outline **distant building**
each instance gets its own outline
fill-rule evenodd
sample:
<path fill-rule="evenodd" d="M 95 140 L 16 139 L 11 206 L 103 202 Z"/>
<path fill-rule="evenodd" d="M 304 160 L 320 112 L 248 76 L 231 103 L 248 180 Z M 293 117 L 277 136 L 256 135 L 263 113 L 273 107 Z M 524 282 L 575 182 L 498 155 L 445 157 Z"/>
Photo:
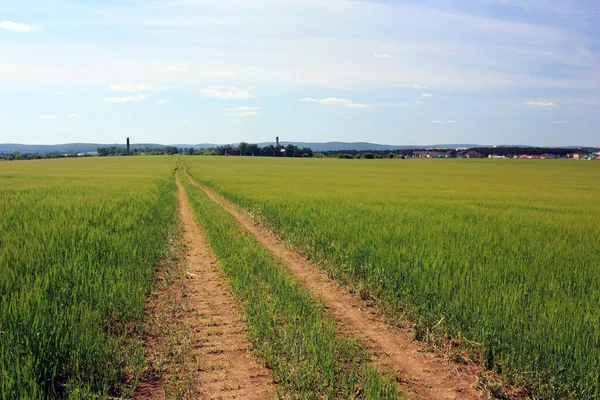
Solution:
<path fill-rule="evenodd" d="M 413 157 L 416 158 L 435 158 L 442 157 L 444 156 L 442 152 L 438 151 L 419 151 L 413 153 Z"/>

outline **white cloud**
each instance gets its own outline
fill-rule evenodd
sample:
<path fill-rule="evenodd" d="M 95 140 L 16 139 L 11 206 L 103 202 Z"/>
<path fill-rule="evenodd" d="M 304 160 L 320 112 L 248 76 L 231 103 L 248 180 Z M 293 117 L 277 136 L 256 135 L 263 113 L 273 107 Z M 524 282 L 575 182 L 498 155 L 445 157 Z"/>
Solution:
<path fill-rule="evenodd" d="M 54 95 L 58 97 L 67 97 L 71 96 L 70 93 L 66 92 L 55 92 L 55 94 Z"/>
<path fill-rule="evenodd" d="M 433 121 L 429 121 L 433 124 L 440 124 L 444 122 L 440 120 L 431 120 Z"/>
<path fill-rule="evenodd" d="M 162 104 L 167 104 L 171 103 L 171 100 L 163 99 L 160 99 L 156 100 L 156 103 L 159 104 L 164 105 Z"/>
<path fill-rule="evenodd" d="M 53 115 L 44 115 L 36 117 L 39 119 L 46 120 L 54 119 L 58 119 L 58 117 Z"/>
<path fill-rule="evenodd" d="M 365 109 L 370 107 L 370 106 L 366 104 L 354 103 L 350 103 L 346 105 L 348 106 L 346 107 L 353 109 Z"/>
<path fill-rule="evenodd" d="M 330 97 L 321 99 L 309 98 L 304 98 L 299 101 L 302 102 L 310 102 L 325 105 L 344 106 L 348 108 L 355 109 L 363 109 L 368 108 L 371 106 L 366 104 L 355 103 L 350 100 L 343 98 Z"/>
<path fill-rule="evenodd" d="M 429 97 L 433 97 L 433 94 L 429 93 L 424 93 L 423 92 L 422 97 L 428 98 Z"/>
<path fill-rule="evenodd" d="M 16 23 L 9 21 L 0 21 L 0 27 L 4 29 L 16 32 L 28 32 L 33 31 L 39 29 L 38 27 L 22 24 Z"/>
<path fill-rule="evenodd" d="M 328 97 L 328 98 L 319 99 L 309 98 L 304 98 L 299 101 L 304 102 L 312 102 L 327 105 L 347 105 L 352 103 L 352 101 L 347 99 L 341 98 L 332 97 Z"/>
<path fill-rule="evenodd" d="M 154 89 L 153 88 L 152 86 L 145 84 L 138 84 L 126 83 L 128 84 L 119 85 L 111 84 L 109 87 L 110 90 L 117 91 L 121 91 L 133 93 L 136 92 L 142 92 L 150 90 Z"/>
<path fill-rule="evenodd" d="M 449 120 L 445 121 L 439 120 L 433 120 L 429 122 L 433 124 L 455 124 L 459 122 L 460 121 L 454 120 Z"/>
<path fill-rule="evenodd" d="M 189 123 L 191 121 L 187 120 L 181 120 L 178 122 L 185 124 Z"/>
<path fill-rule="evenodd" d="M 426 89 L 429 87 L 425 85 L 415 84 L 414 83 L 413 88 L 418 89 Z"/>
<path fill-rule="evenodd" d="M 253 111 L 247 111 L 245 112 L 240 112 L 226 113 L 223 115 L 230 116 L 245 117 L 249 116 L 253 116 L 257 115 L 257 112 Z"/>
<path fill-rule="evenodd" d="M 392 56 L 390 54 L 380 53 L 374 53 L 374 55 L 373 55 L 375 59 L 392 59 Z"/>
<path fill-rule="evenodd" d="M 111 84 L 108 89 L 115 91 L 136 92 L 141 92 L 153 89 L 152 87 L 146 84 L 135 84 L 130 83 L 122 85 L 117 85 Z"/>
<path fill-rule="evenodd" d="M 350 116 L 343 116 L 340 118 L 345 119 L 352 119 L 352 117 Z"/>
<path fill-rule="evenodd" d="M 458 121 L 454 120 L 449 120 L 445 122 L 448 122 L 446 123 L 453 124 L 458 123 Z"/>
<path fill-rule="evenodd" d="M 83 118 L 83 116 L 75 113 L 72 113 L 68 114 L 68 117 L 71 118 L 79 119 Z"/>
<path fill-rule="evenodd" d="M 561 120 L 558 120 L 553 122 L 556 124 L 567 124 L 567 121 Z"/>
<path fill-rule="evenodd" d="M 421 105 L 426 104 L 422 101 L 414 101 L 415 104 Z"/>
<path fill-rule="evenodd" d="M 216 98 L 223 99 L 246 99 L 253 98 L 253 96 L 250 92 L 251 88 L 240 88 L 236 86 L 217 85 L 200 91 L 206 97 Z"/>
<path fill-rule="evenodd" d="M 132 96 L 118 97 L 113 97 L 105 98 L 104 102 L 132 102 L 143 101 L 147 100 L 147 96 L 143 95 L 139 95 L 134 97 Z"/>
<path fill-rule="evenodd" d="M 256 111 L 260 110 L 261 107 L 255 107 L 243 106 L 241 107 L 229 108 L 229 111 L 234 112 L 243 112 L 252 111 Z"/>
<path fill-rule="evenodd" d="M 262 107 L 258 107 L 240 106 L 242 107 L 229 108 L 227 113 L 223 115 L 230 116 L 244 117 L 257 115 L 257 111 Z"/>
<path fill-rule="evenodd" d="M 526 104 L 526 105 L 534 107 L 549 107 L 557 105 L 553 102 L 549 101 L 528 101 Z"/>

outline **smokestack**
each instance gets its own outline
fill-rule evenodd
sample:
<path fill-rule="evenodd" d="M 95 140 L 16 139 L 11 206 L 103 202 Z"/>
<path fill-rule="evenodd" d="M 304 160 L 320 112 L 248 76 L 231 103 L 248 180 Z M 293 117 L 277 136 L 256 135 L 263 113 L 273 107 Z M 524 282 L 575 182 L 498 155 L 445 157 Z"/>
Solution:
<path fill-rule="evenodd" d="M 276 145 L 279 146 L 279 138 L 277 135 L 276 140 Z"/>
<path fill-rule="evenodd" d="M 131 154 L 130 149 L 130 139 L 128 136 L 126 141 L 127 143 L 127 155 L 129 156 Z"/>

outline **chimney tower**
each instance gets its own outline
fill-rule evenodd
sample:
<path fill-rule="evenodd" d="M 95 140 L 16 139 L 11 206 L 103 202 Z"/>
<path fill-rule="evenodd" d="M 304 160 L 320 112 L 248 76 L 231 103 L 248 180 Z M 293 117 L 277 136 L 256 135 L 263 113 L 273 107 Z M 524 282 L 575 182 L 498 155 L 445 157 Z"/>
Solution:
<path fill-rule="evenodd" d="M 131 155 L 130 148 L 130 139 L 128 136 L 126 141 L 127 143 L 127 154 L 128 156 Z"/>

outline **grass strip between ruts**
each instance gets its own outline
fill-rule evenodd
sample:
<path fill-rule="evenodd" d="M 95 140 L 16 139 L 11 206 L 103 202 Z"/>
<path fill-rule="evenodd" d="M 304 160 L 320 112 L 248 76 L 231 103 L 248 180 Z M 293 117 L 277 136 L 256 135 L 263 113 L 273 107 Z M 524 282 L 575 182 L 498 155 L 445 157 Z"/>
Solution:
<path fill-rule="evenodd" d="M 180 168 L 180 177 L 198 221 L 206 233 L 210 245 L 220 259 L 223 270 L 230 279 L 233 293 L 242 303 L 248 326 L 249 338 L 257 353 L 261 355 L 276 376 L 280 379 L 287 396 L 295 398 L 363 398 L 394 399 L 398 397 L 398 389 L 391 377 L 383 373 L 376 367 L 368 364 L 369 354 L 360 347 L 358 342 L 338 336 L 334 319 L 325 313 L 323 304 L 300 285 L 288 269 L 265 249 L 257 240 L 241 230 L 232 216 L 220 206 L 211 201 L 201 189 L 191 184 Z"/>

